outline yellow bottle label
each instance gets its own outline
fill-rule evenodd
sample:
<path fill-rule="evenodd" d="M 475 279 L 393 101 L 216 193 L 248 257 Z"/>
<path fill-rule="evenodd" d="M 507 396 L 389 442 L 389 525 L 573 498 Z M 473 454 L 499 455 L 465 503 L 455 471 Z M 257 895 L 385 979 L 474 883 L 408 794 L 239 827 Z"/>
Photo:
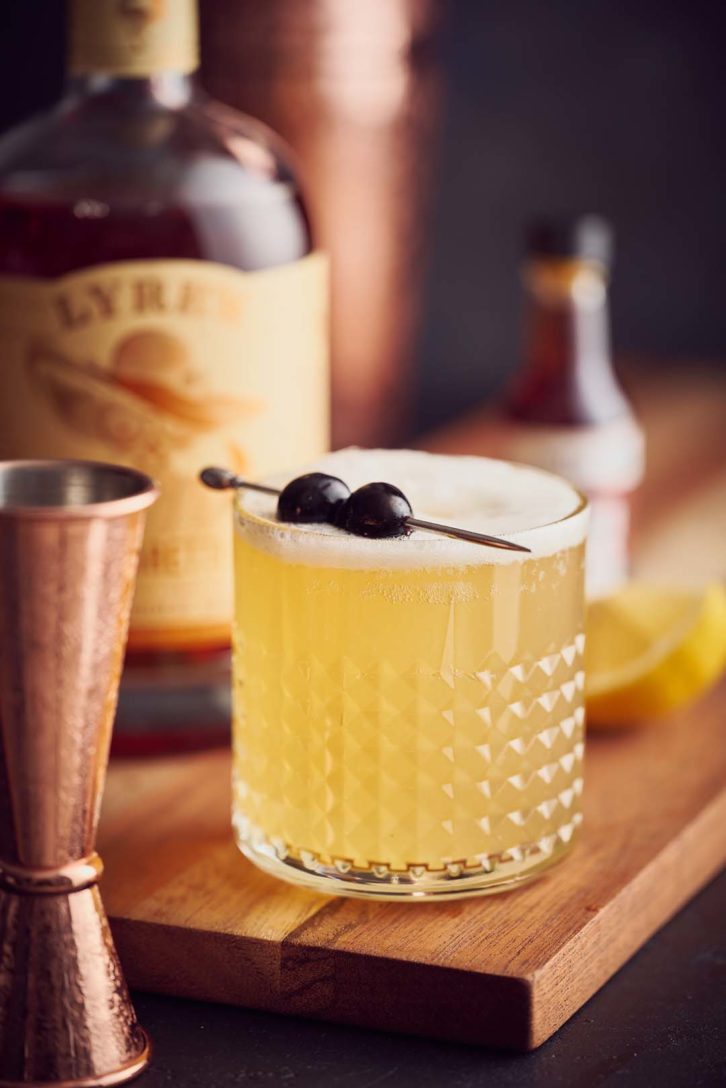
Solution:
<path fill-rule="evenodd" d="M 249 476 L 295 468 L 326 450 L 328 439 L 327 262 L 323 254 L 313 254 L 289 265 L 250 273 L 203 261 L 157 260 L 99 265 L 52 281 L 0 276 L 0 459 L 57 457 L 102 460 L 133 465 L 157 479 L 163 495 L 149 513 L 132 618 L 131 645 L 138 648 L 211 646 L 225 642 L 231 616 L 231 519 L 229 494 L 208 491 L 196 479 L 203 465 L 222 464 Z"/>
<path fill-rule="evenodd" d="M 171 70 L 187 73 L 198 67 L 197 0 L 70 0 L 69 69 L 74 74 L 97 72 L 129 77 L 144 77 L 156 72 Z"/>

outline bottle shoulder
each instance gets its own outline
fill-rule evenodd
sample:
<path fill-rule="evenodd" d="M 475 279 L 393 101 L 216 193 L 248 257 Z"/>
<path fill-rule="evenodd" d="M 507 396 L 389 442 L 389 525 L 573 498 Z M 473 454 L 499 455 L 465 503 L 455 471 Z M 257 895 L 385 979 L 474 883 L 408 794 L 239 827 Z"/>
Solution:
<path fill-rule="evenodd" d="M 114 103 L 112 98 L 68 96 L 52 111 L 17 128 L 0 141 L 0 232 L 3 238 L 0 272 L 54 276 L 91 264 L 126 260 L 179 258 L 208 260 L 249 271 L 290 263 L 308 254 L 313 247 L 308 215 L 284 143 L 262 125 L 196 92 L 186 104 L 175 109 L 154 101 Z"/>
<path fill-rule="evenodd" d="M 277 197 L 299 195 L 298 182 L 285 144 L 267 127 L 195 90 L 188 102 L 178 107 L 167 107 L 157 101 L 127 103 L 121 96 L 66 96 L 55 108 L 16 127 L 0 140 L 0 192 L 16 196 L 76 199 L 114 199 L 127 204 L 154 196 L 169 202 L 191 203 L 250 198 L 277 191 Z"/>
<path fill-rule="evenodd" d="M 632 414 L 631 406 L 607 358 L 597 360 L 591 370 L 578 373 L 531 372 L 525 369 L 511 381 L 505 395 L 505 411 L 510 418 L 526 423 L 570 427 L 589 427 L 609 424 L 613 421 L 630 418 Z"/>

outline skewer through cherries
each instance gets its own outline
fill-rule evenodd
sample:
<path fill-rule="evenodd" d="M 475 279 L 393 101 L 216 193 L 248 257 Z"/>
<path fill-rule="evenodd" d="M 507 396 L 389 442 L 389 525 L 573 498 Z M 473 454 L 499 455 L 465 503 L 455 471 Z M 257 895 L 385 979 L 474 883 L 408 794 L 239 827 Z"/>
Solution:
<path fill-rule="evenodd" d="M 521 552 L 530 552 L 529 548 L 497 537 L 447 525 L 427 521 L 414 517 L 410 502 L 401 490 L 390 483 L 376 482 L 366 484 L 353 491 L 338 477 L 319 472 L 307 473 L 290 481 L 281 491 L 268 485 L 245 480 L 225 468 L 207 467 L 200 474 L 201 481 L 211 489 L 244 488 L 278 496 L 277 520 L 290 523 L 326 523 L 356 535 L 371 538 L 389 538 L 406 536 L 416 528 L 492 547 Z"/>

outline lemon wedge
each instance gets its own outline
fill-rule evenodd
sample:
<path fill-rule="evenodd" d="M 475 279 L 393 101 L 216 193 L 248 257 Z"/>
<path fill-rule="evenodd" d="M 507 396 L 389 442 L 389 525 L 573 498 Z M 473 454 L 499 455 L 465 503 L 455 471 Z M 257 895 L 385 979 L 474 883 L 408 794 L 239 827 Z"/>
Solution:
<path fill-rule="evenodd" d="M 611 597 L 590 602 L 587 613 L 586 700 L 588 723 L 607 726 L 620 726 L 667 713 L 693 701 L 720 677 L 726 667 L 726 589 L 718 583 L 696 592 L 667 589 L 632 582 Z"/>

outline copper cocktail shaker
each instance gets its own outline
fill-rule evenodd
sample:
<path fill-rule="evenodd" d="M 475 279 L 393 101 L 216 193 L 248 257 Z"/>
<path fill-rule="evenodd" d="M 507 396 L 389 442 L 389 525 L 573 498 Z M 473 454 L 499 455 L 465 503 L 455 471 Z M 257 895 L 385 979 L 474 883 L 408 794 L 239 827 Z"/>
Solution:
<path fill-rule="evenodd" d="M 208 0 L 201 6 L 203 82 L 214 95 L 267 122 L 288 141 L 298 156 L 318 243 L 331 255 L 331 322 L 333 445 L 396 445 L 407 434 L 433 174 L 440 126 L 444 79 L 437 44 L 447 6 L 430 0 L 267 0 L 263 3 Z"/>
<path fill-rule="evenodd" d="M 94 845 L 145 512 L 158 496 L 151 479 L 134 470 L 89 462 L 0 462 L 0 1085 L 109 1085 L 121 1083 L 138 1073 L 148 1061 L 148 1041 L 132 1009 L 97 886 L 102 867 Z"/>

